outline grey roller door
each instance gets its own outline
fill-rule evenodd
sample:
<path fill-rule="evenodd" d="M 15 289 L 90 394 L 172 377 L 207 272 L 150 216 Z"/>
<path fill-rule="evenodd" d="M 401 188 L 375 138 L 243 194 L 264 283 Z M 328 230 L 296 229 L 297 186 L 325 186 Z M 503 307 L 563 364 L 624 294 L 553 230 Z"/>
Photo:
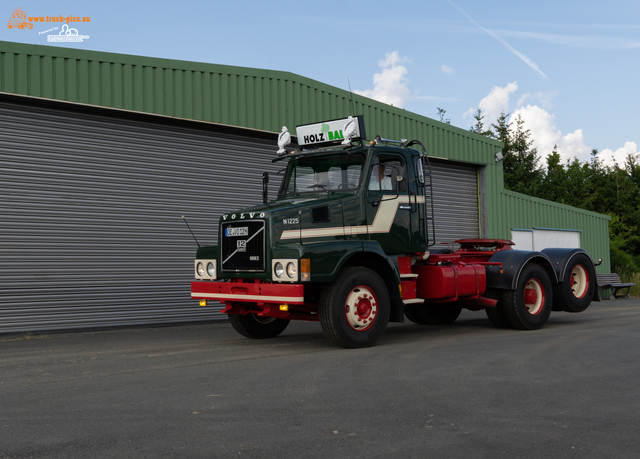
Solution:
<path fill-rule="evenodd" d="M 217 222 L 220 214 L 261 202 L 261 173 L 278 169 L 270 163 L 277 148 L 275 134 L 244 133 L 248 131 L 199 126 L 195 123 L 155 121 L 157 117 L 117 114 L 112 111 L 71 108 L 66 105 L 40 105 L 1 98 L 0 108 L 0 332 L 11 332 L 215 320 L 222 317 L 212 308 L 200 308 L 190 295 L 196 245 L 180 217 L 185 214 L 201 245 L 217 242 Z"/>
<path fill-rule="evenodd" d="M 432 160 L 433 189 L 436 238 L 437 246 L 442 242 L 451 242 L 458 239 L 479 237 L 479 208 L 477 170 L 476 166 L 463 164 L 447 161 Z"/>

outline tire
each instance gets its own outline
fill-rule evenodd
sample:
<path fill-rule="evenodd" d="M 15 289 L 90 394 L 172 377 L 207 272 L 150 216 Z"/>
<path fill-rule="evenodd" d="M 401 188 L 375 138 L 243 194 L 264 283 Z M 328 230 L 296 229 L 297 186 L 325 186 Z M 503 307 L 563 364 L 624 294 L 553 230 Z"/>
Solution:
<path fill-rule="evenodd" d="M 419 315 L 426 324 L 437 325 L 445 325 L 453 323 L 459 316 L 462 309 L 456 301 L 451 303 L 425 303 L 422 307 L 418 307 L 417 311 Z"/>
<path fill-rule="evenodd" d="M 530 264 L 523 269 L 517 282 L 517 290 L 505 290 L 502 294 L 501 301 L 505 317 L 512 328 L 527 330 L 539 329 L 547 322 L 552 308 L 553 298 L 552 286 L 548 274 L 540 265 Z"/>
<path fill-rule="evenodd" d="M 485 292 L 484 296 L 489 298 L 496 299 L 499 301 L 495 307 L 486 307 L 485 312 L 490 321 L 495 327 L 500 328 L 511 328 L 509 323 L 506 317 L 503 307 L 503 302 L 501 301 L 501 291 L 494 289 L 489 289 Z"/>
<path fill-rule="evenodd" d="M 368 268 L 356 267 L 350 267 L 342 270 L 335 281 L 322 290 L 319 303 L 319 318 L 322 329 L 326 337 L 335 344 L 345 348 L 373 347 L 383 334 L 389 321 L 390 311 L 390 302 L 389 295 L 384 282 L 378 274 Z"/>
<path fill-rule="evenodd" d="M 589 257 L 585 254 L 580 253 L 572 258 L 566 267 L 564 276 L 560 283 L 554 286 L 554 309 L 561 310 L 572 313 L 577 313 L 586 310 L 591 303 L 596 287 L 596 279 L 594 267 Z"/>
<path fill-rule="evenodd" d="M 248 338 L 257 339 L 264 339 L 273 338 L 284 332 L 290 321 L 286 319 L 259 316 L 256 314 L 250 313 L 246 315 L 228 314 L 229 320 L 234 329 L 240 334 Z"/>
<path fill-rule="evenodd" d="M 423 325 L 426 323 L 420 316 L 418 312 L 418 308 L 422 307 L 421 305 L 411 304 L 405 304 L 404 307 L 404 313 L 407 318 L 408 319 L 416 324 Z"/>

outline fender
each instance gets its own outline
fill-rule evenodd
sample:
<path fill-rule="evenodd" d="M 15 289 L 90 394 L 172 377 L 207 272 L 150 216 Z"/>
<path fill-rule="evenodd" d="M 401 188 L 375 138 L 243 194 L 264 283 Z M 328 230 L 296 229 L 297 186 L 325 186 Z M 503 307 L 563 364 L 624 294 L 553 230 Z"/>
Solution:
<path fill-rule="evenodd" d="M 355 241 L 332 241 L 329 245 L 326 241 L 310 242 L 302 244 L 297 243 L 289 244 L 279 244 L 273 247 L 272 254 L 272 258 L 309 258 L 311 261 L 311 282 L 331 282 L 337 277 L 338 273 L 346 261 L 356 254 L 363 252 L 363 248 L 362 241 L 353 240 Z"/>
<path fill-rule="evenodd" d="M 595 271 L 595 266 L 591 257 L 588 252 L 580 248 L 546 248 L 541 251 L 550 258 L 552 262 L 552 266 L 559 280 L 565 279 L 564 278 L 567 268 L 572 258 L 579 254 L 583 254 L 587 256 L 591 262 L 594 273 Z M 591 301 L 600 301 L 598 288 L 596 288 Z"/>
<path fill-rule="evenodd" d="M 363 248 L 363 252 L 376 254 L 385 260 L 384 264 L 387 269 L 393 273 L 394 277 L 393 279 L 396 286 L 400 284 L 401 280 L 399 270 L 397 266 L 397 257 L 388 255 L 383 251 L 380 245 L 377 241 L 363 241 L 362 244 Z"/>
<path fill-rule="evenodd" d="M 400 273 L 397 267 L 397 257 L 387 255 L 377 241 L 335 241 L 330 244 L 323 241 L 316 243 L 306 243 L 298 246 L 300 250 L 300 257 L 311 258 L 311 282 L 331 282 L 335 280 L 341 270 L 346 266 L 375 265 L 374 270 L 380 274 L 387 288 L 391 301 L 390 322 L 404 322 L 404 312 L 402 298 L 398 287 L 401 283 Z"/>
<path fill-rule="evenodd" d="M 592 262 L 592 266 L 594 269 L 593 262 L 590 256 L 585 250 L 578 248 L 547 248 L 542 250 L 542 253 L 546 254 L 552 262 L 552 266 L 558 279 L 563 279 L 570 260 L 578 254 L 585 254 Z"/>
<path fill-rule="evenodd" d="M 522 269 L 529 263 L 536 263 L 542 266 L 548 273 L 552 284 L 558 284 L 558 276 L 552 267 L 552 261 L 546 253 L 520 250 L 504 250 L 496 253 L 488 260 L 491 262 L 498 262 L 502 263 L 503 269 L 503 273 L 499 274 L 496 268 L 487 266 L 487 289 L 491 288 L 496 289 L 516 289 L 518 280 Z"/>
<path fill-rule="evenodd" d="M 280 244 L 273 249 L 273 258 L 293 258 L 298 257 L 311 259 L 311 276 L 312 282 L 332 282 L 349 260 L 359 255 L 374 254 L 383 264 L 382 269 L 394 274 L 393 280 L 396 286 L 400 283 L 400 276 L 398 270 L 393 261 L 382 249 L 378 241 L 333 241 L 330 245 L 325 241 L 313 242 L 301 244 Z"/>

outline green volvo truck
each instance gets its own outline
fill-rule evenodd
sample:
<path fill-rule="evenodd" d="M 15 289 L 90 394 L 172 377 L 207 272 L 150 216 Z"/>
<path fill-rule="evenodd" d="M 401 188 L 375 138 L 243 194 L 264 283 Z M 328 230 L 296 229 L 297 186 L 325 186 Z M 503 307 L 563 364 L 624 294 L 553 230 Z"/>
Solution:
<path fill-rule="evenodd" d="M 372 346 L 381 338 L 389 322 L 404 322 L 405 317 L 416 324 L 449 324 L 457 319 L 463 308 L 484 311 L 495 326 L 529 330 L 542 328 L 552 311 L 581 312 L 598 299 L 594 263 L 588 253 L 579 248 L 548 248 L 541 251 L 513 250 L 511 241 L 495 239 L 463 239 L 436 248 L 432 177 L 428 154 L 420 141 L 394 141 L 378 137 L 366 142 L 362 116 L 297 127 L 298 149 L 286 149 L 289 133 L 285 127 L 279 137 L 280 150 L 274 160 L 286 163 L 278 195 L 271 201 L 267 196 L 268 174 L 263 181 L 264 203 L 220 216 L 218 245 L 198 247 L 194 268 L 196 280 L 191 285 L 191 296 L 205 306 L 210 302 L 220 302 L 234 329 L 248 338 L 276 338 L 292 320 L 318 321 L 327 339 L 344 348 Z"/>

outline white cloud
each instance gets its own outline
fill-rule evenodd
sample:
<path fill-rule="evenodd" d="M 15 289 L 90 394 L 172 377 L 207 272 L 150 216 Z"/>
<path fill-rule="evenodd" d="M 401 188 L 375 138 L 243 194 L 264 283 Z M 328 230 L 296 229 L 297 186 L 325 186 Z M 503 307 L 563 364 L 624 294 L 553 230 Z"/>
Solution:
<path fill-rule="evenodd" d="M 510 121 L 514 121 L 519 114 L 525 122 L 524 129 L 530 129 L 533 145 L 537 150 L 543 165 L 546 165 L 546 155 L 551 154 L 556 144 L 563 163 L 574 158 L 578 158 L 581 162 L 589 161 L 591 156 L 591 147 L 586 145 L 582 129 L 578 129 L 571 133 L 564 135 L 557 127 L 555 121 L 555 116 L 551 114 L 546 110 L 536 105 L 528 105 L 515 111 L 511 116 Z"/>
<path fill-rule="evenodd" d="M 520 114 L 525 122 L 524 128 L 531 131 L 531 140 L 533 140 L 533 146 L 537 148 L 543 166 L 546 167 L 546 158 L 553 150 L 556 144 L 563 164 L 576 158 L 581 162 L 587 162 L 591 160 L 591 153 L 593 148 L 586 143 L 582 129 L 578 129 L 565 135 L 558 129 L 555 123 L 555 116 L 539 106 L 528 105 L 515 111 L 509 121 L 513 121 Z M 640 154 L 640 149 L 634 141 L 627 141 L 624 146 L 616 150 L 606 149 L 599 153 L 598 157 L 604 165 L 613 166 L 616 162 L 622 167 L 629 154 L 636 155 Z"/>
<path fill-rule="evenodd" d="M 379 73 L 374 74 L 373 79 L 374 87 L 363 91 L 355 90 L 355 93 L 361 95 L 398 107 L 402 108 L 405 102 L 410 96 L 410 92 L 407 85 L 409 81 L 406 77 L 407 69 L 403 64 L 410 62 L 410 59 L 406 57 L 400 57 L 398 51 L 394 51 L 390 53 L 386 53 L 384 60 L 379 60 L 378 64 L 383 70 Z"/>
<path fill-rule="evenodd" d="M 553 108 L 553 102 L 557 95 L 557 91 L 551 91 L 546 93 L 540 92 L 534 94 L 530 93 L 526 93 L 521 96 L 516 105 L 519 108 L 525 105 L 530 104 L 537 102 L 543 107 L 547 109 Z"/>
<path fill-rule="evenodd" d="M 448 75 L 450 75 L 454 73 L 455 71 L 454 69 L 444 64 L 441 67 L 442 72 Z"/>
<path fill-rule="evenodd" d="M 638 146 L 635 142 L 631 141 L 627 141 L 624 146 L 614 151 L 610 149 L 606 149 L 602 151 L 598 154 L 598 158 L 602 160 L 606 164 L 612 165 L 616 163 L 622 167 L 624 167 L 625 160 L 629 154 L 634 155 L 639 155 L 640 151 Z"/>
<path fill-rule="evenodd" d="M 485 117 L 483 121 L 484 124 L 487 128 L 496 122 L 502 112 L 508 113 L 509 107 L 510 95 L 518 89 L 517 82 L 513 82 L 504 87 L 494 86 L 489 94 L 481 100 L 478 106 L 482 111 Z M 472 108 L 463 114 L 464 119 L 474 115 L 477 110 Z"/>
<path fill-rule="evenodd" d="M 592 147 L 586 144 L 582 128 L 564 135 L 557 126 L 555 116 L 547 110 L 553 106 L 553 101 L 557 94 L 555 91 L 547 93 L 525 93 L 519 98 L 516 111 L 511 114 L 509 122 L 513 123 L 519 115 L 524 121 L 524 129 L 530 130 L 530 139 L 537 150 L 542 166 L 546 168 L 546 157 L 551 154 L 555 146 L 562 159 L 563 164 L 576 158 L 581 162 L 587 162 L 591 160 Z M 516 81 L 503 87 L 494 86 L 488 95 L 479 102 L 478 106 L 485 116 L 484 123 L 486 127 L 494 123 L 502 112 L 509 113 L 509 108 L 511 95 L 519 88 Z M 616 162 L 622 166 L 628 155 L 640 155 L 640 150 L 636 142 L 628 141 L 624 146 L 616 150 L 606 149 L 600 152 L 598 158 L 606 165 L 612 165 Z M 476 110 L 472 108 L 463 114 L 465 118 L 472 116 Z M 526 103 L 530 101 L 537 101 L 540 105 Z"/>

